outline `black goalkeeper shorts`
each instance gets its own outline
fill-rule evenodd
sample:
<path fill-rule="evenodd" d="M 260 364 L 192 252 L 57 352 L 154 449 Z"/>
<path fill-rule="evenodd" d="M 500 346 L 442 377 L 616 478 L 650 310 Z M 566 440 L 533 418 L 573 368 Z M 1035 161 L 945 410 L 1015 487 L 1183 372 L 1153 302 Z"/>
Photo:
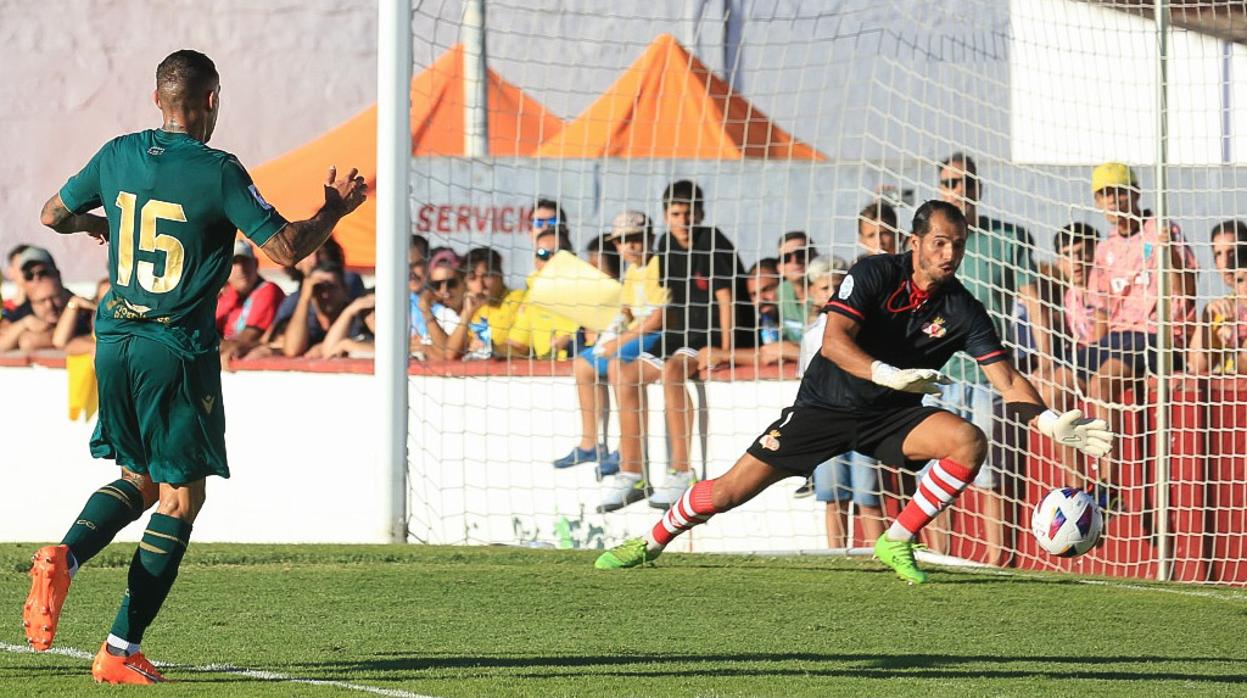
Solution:
<path fill-rule="evenodd" d="M 769 465 L 801 475 L 810 475 L 817 466 L 831 458 L 850 451 L 856 451 L 884 463 L 918 470 L 928 461 L 909 461 L 904 456 L 902 446 L 909 433 L 922 422 L 935 413 L 947 411 L 936 407 L 920 405 L 878 411 L 834 410 L 803 406 L 786 407 L 779 419 L 768 427 L 746 450 L 749 454 Z"/>

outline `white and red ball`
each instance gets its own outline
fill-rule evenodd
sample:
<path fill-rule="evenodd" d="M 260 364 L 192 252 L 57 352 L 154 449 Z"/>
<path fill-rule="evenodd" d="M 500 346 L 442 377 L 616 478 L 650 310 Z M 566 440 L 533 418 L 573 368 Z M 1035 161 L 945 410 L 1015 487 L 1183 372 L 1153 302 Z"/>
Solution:
<path fill-rule="evenodd" d="M 1099 541 L 1103 528 L 1103 516 L 1091 495 L 1084 491 L 1069 487 L 1050 491 L 1033 511 L 1031 520 L 1032 532 L 1042 549 L 1057 557 L 1076 557 L 1089 551 Z"/>

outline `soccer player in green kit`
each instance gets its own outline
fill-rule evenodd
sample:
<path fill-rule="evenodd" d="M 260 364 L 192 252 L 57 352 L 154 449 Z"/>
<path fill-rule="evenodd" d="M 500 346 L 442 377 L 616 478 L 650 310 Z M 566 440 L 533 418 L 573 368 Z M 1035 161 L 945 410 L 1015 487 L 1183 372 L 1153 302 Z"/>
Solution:
<path fill-rule="evenodd" d="M 107 244 L 111 291 L 99 304 L 96 317 L 99 418 L 90 446 L 93 457 L 115 460 L 123 476 L 94 492 L 60 544 L 43 548 L 34 555 L 31 591 L 22 613 L 28 641 L 38 651 L 50 649 L 71 577 L 124 527 L 157 504 L 128 570 L 128 586 L 110 633 L 92 664 L 96 682 L 146 684 L 165 680 L 140 651 L 140 641 L 174 583 L 196 517 L 204 503 L 206 476 L 228 477 L 217 335 L 214 314 L 217 295 L 230 272 L 235 231 L 239 230 L 278 264 L 289 266 L 318 249 L 339 220 L 364 202 L 367 186 L 354 169 L 342 180 L 331 167 L 325 186 L 325 205 L 307 221 L 288 222 L 264 200 L 235 156 L 207 146 L 220 112 L 220 81 L 214 64 L 206 55 L 184 49 L 167 56 L 157 68 L 154 99 L 164 118 L 162 127 L 113 138 L 42 207 L 41 222 L 61 234 L 84 232 Z M 106 216 L 87 213 L 102 206 Z"/>

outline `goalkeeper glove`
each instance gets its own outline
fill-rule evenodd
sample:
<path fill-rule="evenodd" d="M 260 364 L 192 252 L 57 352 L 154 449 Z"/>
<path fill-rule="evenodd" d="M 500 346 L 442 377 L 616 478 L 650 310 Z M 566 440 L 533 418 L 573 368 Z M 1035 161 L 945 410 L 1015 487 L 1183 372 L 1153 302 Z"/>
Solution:
<path fill-rule="evenodd" d="M 1103 457 L 1111 450 L 1115 437 L 1104 420 L 1096 418 L 1084 418 L 1081 410 L 1075 409 L 1060 414 L 1050 409 L 1039 415 L 1037 425 L 1041 433 L 1064 445 L 1072 446 L 1092 457 Z"/>
<path fill-rule="evenodd" d="M 925 369 L 919 368 L 901 369 L 877 360 L 871 364 L 871 379 L 874 383 L 903 392 L 936 395 L 941 393 L 939 386 L 952 384 L 951 380 L 934 369 Z"/>

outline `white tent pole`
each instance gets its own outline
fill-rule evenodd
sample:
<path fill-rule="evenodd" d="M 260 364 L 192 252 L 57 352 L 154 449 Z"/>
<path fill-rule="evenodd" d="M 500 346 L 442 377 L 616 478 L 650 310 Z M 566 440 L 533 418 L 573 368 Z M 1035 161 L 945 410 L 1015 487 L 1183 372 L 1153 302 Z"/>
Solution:
<path fill-rule="evenodd" d="M 487 63 L 485 31 L 485 0 L 465 0 L 462 21 L 464 100 L 465 117 L 464 148 L 465 155 L 470 158 L 483 158 L 488 156 L 488 132 Z"/>
<path fill-rule="evenodd" d="M 389 541 L 407 542 L 407 435 L 408 431 L 407 364 L 409 347 L 407 265 L 410 226 L 409 177 L 411 162 L 410 93 L 412 66 L 411 0 L 384 0 L 378 3 L 378 94 L 376 205 L 376 310 L 375 379 L 378 395 L 374 408 L 378 411 L 378 467 L 390 475 L 385 507 Z"/>

